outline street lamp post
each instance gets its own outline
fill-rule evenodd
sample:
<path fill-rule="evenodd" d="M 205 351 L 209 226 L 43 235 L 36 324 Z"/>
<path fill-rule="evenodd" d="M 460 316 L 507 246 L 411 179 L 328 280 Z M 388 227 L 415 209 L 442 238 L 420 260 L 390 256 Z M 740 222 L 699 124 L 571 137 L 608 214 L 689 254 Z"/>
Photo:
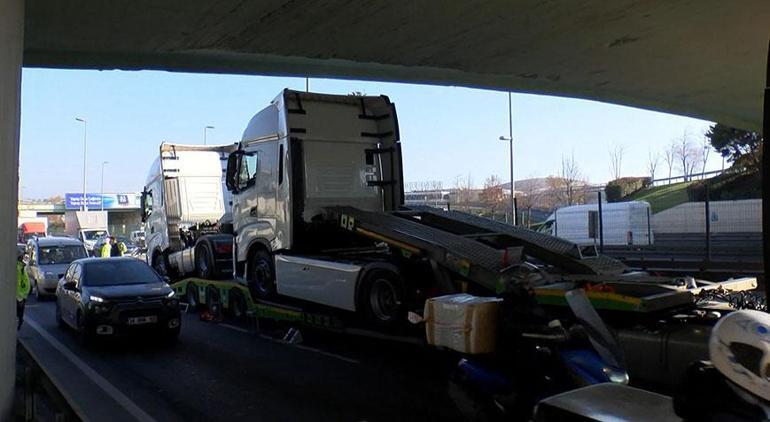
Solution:
<path fill-rule="evenodd" d="M 215 129 L 215 127 L 210 125 L 208 125 L 204 127 L 204 145 L 207 145 L 207 130 L 210 129 Z"/>
<path fill-rule="evenodd" d="M 88 211 L 87 196 L 87 121 L 82 118 L 76 117 L 75 120 L 84 123 L 83 142 L 84 146 L 83 157 L 83 188 L 82 205 L 83 211 Z"/>
<path fill-rule="evenodd" d="M 511 93 L 508 91 L 509 125 L 509 136 L 500 136 L 498 139 L 509 142 L 510 162 L 510 180 L 511 194 L 510 198 L 511 214 L 511 221 L 513 225 L 517 225 L 517 220 L 515 202 L 515 192 L 514 169 L 513 141 L 512 134 L 512 106 Z"/>
<path fill-rule="evenodd" d="M 101 211 L 104 211 L 104 171 L 105 165 L 109 163 L 108 161 L 104 161 L 102 162 L 101 173 L 101 184 L 100 195 Z"/>

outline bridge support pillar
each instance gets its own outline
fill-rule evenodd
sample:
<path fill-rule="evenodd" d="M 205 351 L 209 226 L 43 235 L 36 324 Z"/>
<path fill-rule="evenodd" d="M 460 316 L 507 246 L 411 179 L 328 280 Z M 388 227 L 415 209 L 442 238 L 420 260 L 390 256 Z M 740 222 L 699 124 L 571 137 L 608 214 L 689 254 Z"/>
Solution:
<path fill-rule="evenodd" d="M 14 395 L 16 328 L 15 323 L 16 255 L 18 184 L 18 171 L 20 116 L 20 102 L 24 4 L 24 0 L 0 0 L 0 375 L 0 420 L 10 420 Z"/>

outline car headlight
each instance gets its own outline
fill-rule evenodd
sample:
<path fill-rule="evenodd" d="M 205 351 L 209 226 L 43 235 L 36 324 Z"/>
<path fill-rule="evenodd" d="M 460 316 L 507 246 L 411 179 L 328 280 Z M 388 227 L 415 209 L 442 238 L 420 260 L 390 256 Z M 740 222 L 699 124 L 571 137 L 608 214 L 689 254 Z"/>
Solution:
<path fill-rule="evenodd" d="M 104 298 L 97 296 L 92 295 L 89 297 L 91 302 L 102 303 L 106 302 Z"/>
<path fill-rule="evenodd" d="M 177 293 L 173 290 L 165 296 L 168 298 L 171 298 L 175 296 L 176 294 Z"/>

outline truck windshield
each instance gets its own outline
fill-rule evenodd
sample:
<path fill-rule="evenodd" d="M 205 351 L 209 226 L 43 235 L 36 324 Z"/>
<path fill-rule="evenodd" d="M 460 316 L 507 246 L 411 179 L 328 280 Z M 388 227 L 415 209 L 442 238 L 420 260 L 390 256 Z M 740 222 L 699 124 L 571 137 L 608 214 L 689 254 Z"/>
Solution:
<path fill-rule="evenodd" d="M 85 240 L 90 240 L 88 241 L 96 240 L 107 235 L 107 232 L 104 230 L 92 230 L 88 231 L 84 231 L 83 234 Z"/>
<path fill-rule="evenodd" d="M 88 263 L 84 266 L 84 284 L 88 286 L 102 286 L 157 283 L 162 281 L 158 275 L 145 263 L 141 261 L 133 259 L 126 260 L 110 259 L 105 259 Z"/>
<path fill-rule="evenodd" d="M 63 245 L 61 246 L 43 246 L 39 247 L 39 255 L 38 259 L 39 265 L 68 264 L 75 260 L 87 257 L 83 247 L 78 245 Z"/>

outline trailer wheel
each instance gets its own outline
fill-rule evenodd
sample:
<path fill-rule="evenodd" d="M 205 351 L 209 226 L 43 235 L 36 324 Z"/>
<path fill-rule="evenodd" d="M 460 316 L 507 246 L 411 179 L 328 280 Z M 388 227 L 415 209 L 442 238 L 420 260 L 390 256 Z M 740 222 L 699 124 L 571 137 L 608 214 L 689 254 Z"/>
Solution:
<path fill-rule="evenodd" d="M 275 294 L 275 280 L 272 261 L 269 253 L 260 249 L 253 254 L 248 265 L 248 286 L 253 299 L 268 298 Z"/>
<path fill-rule="evenodd" d="M 185 293 L 187 303 L 189 308 L 196 311 L 200 303 L 199 299 L 198 288 L 194 283 L 188 283 L 186 289 L 186 295 Z"/>
<path fill-rule="evenodd" d="M 221 299 L 219 290 L 215 285 L 210 285 L 206 287 L 206 302 L 208 310 L 210 314 L 217 318 L 221 316 Z"/>
<path fill-rule="evenodd" d="M 392 271 L 384 269 L 374 269 L 366 274 L 362 282 L 362 294 L 360 303 L 367 320 L 381 327 L 391 327 L 403 321 L 406 307 L 404 289 L 402 280 L 398 274 Z"/>
<path fill-rule="evenodd" d="M 207 243 L 203 242 L 196 247 L 195 254 L 195 269 L 198 277 L 205 279 L 212 279 L 215 273 L 214 269 L 213 258 L 210 247 Z"/>
<path fill-rule="evenodd" d="M 228 301 L 228 313 L 231 318 L 237 321 L 244 319 L 247 311 L 247 307 L 246 300 L 243 294 L 239 289 L 235 288 L 231 288 L 229 292 Z"/>

